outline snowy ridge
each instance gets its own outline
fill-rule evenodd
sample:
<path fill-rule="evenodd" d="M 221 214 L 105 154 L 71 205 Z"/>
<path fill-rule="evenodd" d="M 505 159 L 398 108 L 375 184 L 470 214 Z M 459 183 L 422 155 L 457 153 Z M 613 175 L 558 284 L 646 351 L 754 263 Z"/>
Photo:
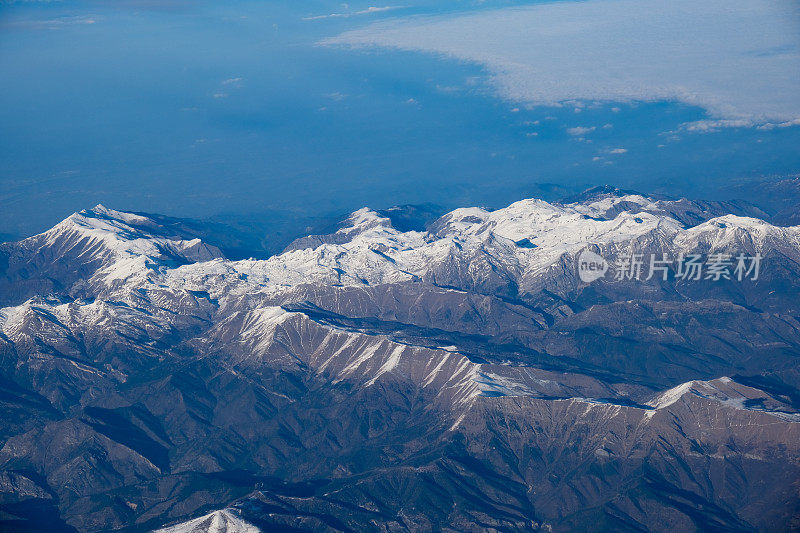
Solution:
<path fill-rule="evenodd" d="M 236 508 L 215 511 L 204 516 L 178 524 L 159 529 L 154 533 L 260 533 L 262 530 L 240 518 L 240 513 Z"/>
<path fill-rule="evenodd" d="M 271 365 L 286 366 L 302 365 L 310 367 L 335 383 L 345 380 L 367 387 L 374 385 L 379 379 L 407 379 L 424 389 L 428 388 L 434 391 L 437 398 L 443 399 L 453 405 L 465 405 L 489 387 L 485 379 L 479 380 L 481 365 L 473 362 L 459 353 L 397 343 L 384 336 L 364 334 L 318 324 L 301 313 L 291 313 L 275 307 L 236 314 L 212 329 L 203 341 L 213 349 L 232 353 L 231 363 L 244 366 L 260 364 L 266 361 Z"/>
<path fill-rule="evenodd" d="M 512 280 L 523 290 L 533 290 L 540 278 L 554 270 L 560 272 L 589 244 L 595 245 L 604 254 L 611 257 L 632 250 L 662 250 L 666 252 L 741 252 L 765 254 L 772 249 L 800 262 L 800 227 L 775 227 L 762 220 L 732 215 L 716 217 L 690 228 L 666 214 L 654 214 L 646 210 L 622 211 L 607 220 L 598 216 L 614 205 L 634 203 L 643 209 L 663 210 L 663 205 L 640 196 L 624 196 L 581 204 L 559 205 L 537 200 L 524 200 L 492 212 L 477 208 L 456 209 L 435 222 L 429 233 L 397 231 L 377 213 L 362 208 L 348 219 L 351 225 L 336 232 L 349 235 L 346 242 L 328 242 L 286 252 L 263 261 L 219 261 L 185 265 L 165 271 L 163 283 L 171 286 L 207 290 L 216 296 L 257 292 L 277 294 L 303 284 L 322 284 L 338 286 L 366 286 L 424 280 L 447 286 L 477 287 L 495 277 Z"/>
<path fill-rule="evenodd" d="M 586 393 L 615 395 L 614 391 L 589 377 L 566 388 L 556 381 L 556 374 L 532 368 L 473 362 L 465 355 L 448 348 L 432 348 L 401 343 L 383 335 L 366 334 L 319 323 L 298 312 L 287 312 L 278 307 L 271 307 L 236 314 L 217 325 L 204 338 L 195 341 L 206 348 L 226 353 L 226 360 L 236 367 L 266 364 L 283 368 L 308 367 L 335 383 L 346 381 L 362 387 L 371 387 L 381 380 L 404 380 L 432 393 L 434 398 L 451 408 L 466 409 L 479 397 L 498 397 L 568 395 L 575 391 Z"/>
<path fill-rule="evenodd" d="M 634 194 L 607 194 L 564 205 L 529 198 L 495 211 L 473 207 L 453 210 L 436 221 L 427 232 L 398 232 L 387 218 L 367 208 L 354 212 L 332 240 L 314 242 L 265 260 L 230 261 L 198 240 L 180 241 L 159 236 L 154 222 L 143 216 L 98 207 L 73 215 L 49 231 L 19 243 L 24 249 L 51 249 L 49 253 L 102 259 L 101 267 L 82 283 L 91 298 L 60 303 L 36 299 L 0 311 L 0 327 L 9 340 L 35 342 L 30 332 L 44 326 L 79 352 L 69 332 L 72 327 L 112 328 L 119 343 L 148 342 L 157 356 L 156 340 L 168 334 L 175 316 L 207 317 L 216 323 L 203 337 L 190 341 L 230 356 L 231 366 L 265 363 L 286 367 L 307 366 L 335 381 L 350 380 L 370 387 L 380 380 L 401 377 L 430 390 L 453 405 L 465 406 L 480 396 L 546 396 L 580 398 L 595 404 L 590 398 L 614 397 L 616 392 L 593 383 L 567 389 L 552 386 L 527 369 L 475 363 L 452 347 L 438 349 L 402 343 L 381 335 L 370 335 L 318 323 L 301 313 L 286 311 L 276 304 L 302 286 L 367 288 L 378 285 L 426 282 L 453 290 L 491 292 L 503 283 L 513 284 L 520 294 L 535 290 L 542 278 L 552 274 L 577 285 L 571 263 L 590 242 L 608 257 L 631 250 L 724 250 L 766 254 L 774 250 L 800 263 L 800 227 L 775 227 L 762 220 L 732 215 L 719 216 L 689 228 L 663 212 L 675 209 L 675 204 Z M 696 384 L 687 384 L 667 392 L 650 404 L 656 410 L 667 407 L 687 392 L 700 390 Z"/>
<path fill-rule="evenodd" d="M 71 268 L 79 269 L 91 265 L 91 271 L 84 281 L 89 284 L 99 284 L 110 287 L 124 283 L 140 285 L 152 281 L 159 265 L 172 266 L 179 264 L 221 258 L 223 254 L 215 247 L 204 243 L 199 239 L 184 240 L 156 235 L 158 225 L 145 216 L 109 209 L 99 204 L 91 209 L 82 211 L 72 215 L 46 232 L 28 238 L 18 243 L 19 248 L 28 253 L 41 253 L 69 264 Z"/>
<path fill-rule="evenodd" d="M 574 382 L 568 388 L 554 380 L 559 376 L 535 368 L 477 363 L 450 347 L 432 348 L 403 344 L 381 335 L 370 335 L 320 324 L 297 312 L 288 312 L 276 307 L 240 313 L 216 326 L 203 341 L 215 349 L 232 353 L 231 363 L 245 366 L 267 362 L 271 365 L 306 365 L 336 383 L 347 380 L 359 386 L 370 387 L 381 379 L 408 380 L 421 388 L 433 391 L 436 399 L 461 412 L 470 407 L 477 398 L 528 396 L 572 396 L 558 400 L 584 403 L 588 408 L 600 407 L 617 413 L 626 406 L 577 394 L 587 394 L 616 396 L 617 392 L 589 378 L 582 383 Z M 690 390 L 721 391 L 711 382 L 690 382 L 665 392 L 650 404 L 655 410 L 644 412 L 650 415 L 656 410 L 669 407 Z M 729 407 L 742 407 L 732 400 L 743 396 L 732 392 L 730 396 L 705 394 L 704 398 L 717 399 Z M 794 422 L 795 414 L 786 419 Z M 750 389 L 754 395 L 761 391 Z"/>
<path fill-rule="evenodd" d="M 699 398 L 718 402 L 729 408 L 741 410 L 759 411 L 782 419 L 786 421 L 800 423 L 800 413 L 790 411 L 785 404 L 776 400 L 762 391 L 739 384 L 727 377 L 722 377 L 717 379 L 706 381 L 694 380 L 681 384 L 658 395 L 648 403 L 655 410 L 647 413 L 652 416 L 655 411 L 665 409 L 679 402 L 687 402 L 695 398 Z"/>
<path fill-rule="evenodd" d="M 640 406 L 617 403 L 612 399 L 578 396 L 551 399 L 555 403 L 562 403 L 579 408 L 579 413 L 587 414 L 594 410 L 602 412 L 604 417 L 629 416 L 632 412 L 644 422 L 650 422 L 659 411 L 669 411 L 683 405 L 690 405 L 695 400 L 713 402 L 723 409 L 761 413 L 791 423 L 800 423 L 800 413 L 790 406 L 762 391 L 739 384 L 726 377 L 716 379 L 707 381 L 695 380 L 683 383 L 658 394 L 651 400 Z M 499 394 L 499 396 L 537 396 L 540 392 L 527 388 L 524 383 L 512 381 L 502 376 L 492 376 L 497 380 L 487 386 L 486 391 L 504 391 L 510 394 Z"/>
<path fill-rule="evenodd" d="M 119 258 L 127 258 L 133 256 L 144 256 L 155 258 L 168 253 L 180 256 L 188 260 L 201 261 L 222 256 L 215 247 L 205 244 L 199 239 L 186 240 L 168 239 L 147 232 L 148 226 L 157 229 L 156 225 L 148 217 L 110 209 L 100 204 L 90 210 L 86 210 L 73 214 L 50 230 L 30 239 L 43 238 L 46 243 L 52 243 L 65 236 L 88 241 L 81 255 L 97 253 L 101 248 Z"/>

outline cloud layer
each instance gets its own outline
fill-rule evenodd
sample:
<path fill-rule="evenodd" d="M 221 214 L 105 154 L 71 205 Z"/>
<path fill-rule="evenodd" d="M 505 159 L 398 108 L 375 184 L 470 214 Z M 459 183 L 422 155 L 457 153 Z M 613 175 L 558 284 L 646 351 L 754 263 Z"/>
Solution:
<path fill-rule="evenodd" d="M 364 15 L 384 12 L 402 8 L 399 6 L 386 6 L 380 7 L 372 6 L 359 11 L 340 13 L 334 13 L 322 15 L 304 17 L 303 20 L 318 20 L 330 18 L 348 18 L 352 16 Z"/>
<path fill-rule="evenodd" d="M 580 100 L 618 102 L 674 100 L 705 108 L 711 118 L 740 121 L 750 124 L 793 121 L 800 118 L 800 4 L 792 0 L 590 0 L 582 2 L 562 2 L 436 18 L 410 18 L 378 23 L 323 41 L 327 45 L 376 46 L 435 53 L 486 65 L 502 97 L 535 105 L 555 105 Z"/>

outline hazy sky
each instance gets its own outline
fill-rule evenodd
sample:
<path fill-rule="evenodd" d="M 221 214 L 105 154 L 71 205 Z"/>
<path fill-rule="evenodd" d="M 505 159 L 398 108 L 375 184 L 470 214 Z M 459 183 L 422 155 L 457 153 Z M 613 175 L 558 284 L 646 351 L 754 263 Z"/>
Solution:
<path fill-rule="evenodd" d="M 278 211 L 295 215 L 344 213 L 366 205 L 377 208 L 403 203 L 500 206 L 542 192 L 537 183 L 554 183 L 568 191 L 606 183 L 639 190 L 714 197 L 731 182 L 797 173 L 800 169 L 800 127 L 782 124 L 797 116 L 797 20 L 784 3 L 710 1 L 706 3 L 610 0 L 552 4 L 502 1 L 480 2 L 431 0 L 407 3 L 145 1 L 97 2 L 65 0 L 61 2 L 0 2 L 0 234 L 22 236 L 43 230 L 72 212 L 101 203 L 114 208 L 196 217 Z M 330 39 L 374 47 L 320 45 Z"/>

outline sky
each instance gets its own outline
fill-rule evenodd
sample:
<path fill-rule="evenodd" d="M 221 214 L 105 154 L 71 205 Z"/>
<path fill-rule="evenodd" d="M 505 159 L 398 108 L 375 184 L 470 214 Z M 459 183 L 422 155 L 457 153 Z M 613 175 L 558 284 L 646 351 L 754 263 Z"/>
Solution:
<path fill-rule="evenodd" d="M 604 183 L 643 191 L 714 199 L 725 195 L 731 184 L 779 178 L 800 173 L 800 76 L 798 3 L 773 0 L 712 2 L 607 0 L 575 2 L 449 1 L 436 0 L 391 4 L 325 2 L 137 0 L 110 2 L 65 0 L 57 2 L 0 2 L 0 239 L 19 238 L 44 230 L 75 211 L 101 203 L 113 208 L 195 218 L 265 214 L 286 219 L 335 215 L 366 207 L 381 208 L 408 203 L 435 203 L 447 208 L 469 205 L 497 207 L 547 191 L 571 192 Z"/>

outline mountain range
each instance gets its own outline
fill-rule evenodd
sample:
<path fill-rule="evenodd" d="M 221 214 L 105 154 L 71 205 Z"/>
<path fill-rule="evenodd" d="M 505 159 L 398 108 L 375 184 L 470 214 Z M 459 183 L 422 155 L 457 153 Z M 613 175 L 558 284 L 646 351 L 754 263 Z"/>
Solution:
<path fill-rule="evenodd" d="M 159 216 L 96 207 L 76 213 L 43 234 L 0 245 L 0 529 L 7 531 L 576 531 L 787 531 L 800 526 L 800 226 L 781 225 L 752 204 L 669 199 L 600 187 L 555 203 L 528 198 L 501 209 L 461 208 L 436 217 L 430 208 L 360 209 L 323 235 L 301 237 L 270 258 L 232 260 L 196 227 Z M 709 258 L 759 258 L 759 269 L 748 276 L 681 278 L 678 262 L 687 255 Z M 663 276 L 620 276 L 613 273 L 633 257 L 671 259 Z M 610 272 L 589 284 L 578 275 L 580 257 L 586 250 L 605 261 Z"/>

